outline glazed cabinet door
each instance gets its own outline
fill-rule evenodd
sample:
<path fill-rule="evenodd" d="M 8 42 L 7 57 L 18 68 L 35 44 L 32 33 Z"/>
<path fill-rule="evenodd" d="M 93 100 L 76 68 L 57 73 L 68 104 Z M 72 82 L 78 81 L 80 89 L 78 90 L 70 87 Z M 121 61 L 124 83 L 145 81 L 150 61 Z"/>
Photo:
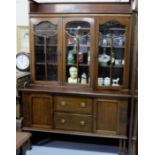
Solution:
<path fill-rule="evenodd" d="M 22 96 L 23 102 L 23 111 L 24 123 L 24 127 L 44 128 L 52 128 L 53 124 L 53 117 L 52 119 L 53 109 L 52 96 L 45 94 L 28 94 L 24 93 Z"/>
<path fill-rule="evenodd" d="M 113 89 L 117 90 L 124 89 L 128 89 L 128 80 L 129 70 L 130 42 L 130 38 L 131 16 L 127 15 L 111 15 L 107 16 L 97 17 L 97 37 L 96 68 L 96 88 L 99 90 L 103 90 L 107 89 L 111 90 Z"/>
<path fill-rule="evenodd" d="M 98 133 L 108 135 L 120 135 L 125 136 L 127 131 L 127 111 L 128 103 L 127 101 L 115 100 L 111 100 L 97 99 L 96 101 L 95 99 L 96 109 L 96 133 Z"/>
<path fill-rule="evenodd" d="M 62 36 L 61 38 L 62 31 L 61 27 L 62 23 L 61 24 L 62 20 L 61 18 L 30 18 L 30 23 L 31 51 L 31 64 L 32 82 L 38 84 L 43 84 L 45 85 L 50 84 L 51 86 L 60 84 L 61 78 L 60 74 L 59 76 L 61 64 L 61 60 Z"/>
<path fill-rule="evenodd" d="M 82 17 L 78 18 L 78 17 L 71 18 L 67 17 L 69 18 L 63 18 L 63 46 L 63 69 L 64 73 L 63 80 L 63 84 L 69 87 L 80 88 L 89 88 L 92 86 L 93 80 L 93 74 L 94 68 L 93 70 L 94 64 L 93 60 L 94 46 L 94 18 L 86 17 Z"/>

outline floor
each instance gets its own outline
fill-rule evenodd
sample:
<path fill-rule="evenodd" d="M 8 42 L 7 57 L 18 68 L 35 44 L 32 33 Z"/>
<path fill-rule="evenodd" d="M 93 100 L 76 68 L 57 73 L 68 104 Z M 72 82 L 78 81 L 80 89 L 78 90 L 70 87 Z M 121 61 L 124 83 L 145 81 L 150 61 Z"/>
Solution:
<path fill-rule="evenodd" d="M 40 146 L 34 145 L 32 146 L 32 150 L 28 151 L 27 151 L 26 155 L 60 155 L 64 154 L 65 155 L 118 155 L 118 147 L 114 146 L 107 146 L 99 144 L 92 144 L 84 143 L 65 141 L 54 140 L 54 141 L 47 142 Z"/>

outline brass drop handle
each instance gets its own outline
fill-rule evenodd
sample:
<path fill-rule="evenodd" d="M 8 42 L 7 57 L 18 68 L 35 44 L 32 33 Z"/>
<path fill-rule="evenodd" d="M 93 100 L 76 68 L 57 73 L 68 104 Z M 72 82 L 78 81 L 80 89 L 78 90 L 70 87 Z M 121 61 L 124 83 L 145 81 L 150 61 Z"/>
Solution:
<path fill-rule="evenodd" d="M 61 121 L 62 124 L 65 124 L 66 120 L 62 118 Z"/>
<path fill-rule="evenodd" d="M 82 120 L 81 122 L 80 120 L 80 125 L 83 126 L 85 126 L 86 122 Z"/>
<path fill-rule="evenodd" d="M 66 102 L 65 101 L 61 101 L 61 106 L 66 106 Z"/>
<path fill-rule="evenodd" d="M 85 108 L 86 107 L 86 103 L 85 102 L 81 102 L 80 104 L 81 108 Z"/>

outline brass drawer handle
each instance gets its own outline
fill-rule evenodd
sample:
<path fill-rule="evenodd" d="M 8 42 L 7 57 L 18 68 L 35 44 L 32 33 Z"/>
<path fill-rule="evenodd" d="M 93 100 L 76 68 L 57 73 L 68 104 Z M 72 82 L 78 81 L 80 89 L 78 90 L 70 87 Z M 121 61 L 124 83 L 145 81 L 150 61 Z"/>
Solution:
<path fill-rule="evenodd" d="M 81 108 L 86 108 L 86 103 L 85 102 L 81 102 L 80 104 Z"/>
<path fill-rule="evenodd" d="M 61 101 L 61 106 L 66 106 L 66 102 L 65 101 Z"/>
<path fill-rule="evenodd" d="M 66 120 L 65 119 L 61 119 L 61 124 L 65 124 Z"/>
<path fill-rule="evenodd" d="M 82 120 L 81 122 L 80 120 L 80 125 L 83 126 L 85 126 L 86 122 Z"/>

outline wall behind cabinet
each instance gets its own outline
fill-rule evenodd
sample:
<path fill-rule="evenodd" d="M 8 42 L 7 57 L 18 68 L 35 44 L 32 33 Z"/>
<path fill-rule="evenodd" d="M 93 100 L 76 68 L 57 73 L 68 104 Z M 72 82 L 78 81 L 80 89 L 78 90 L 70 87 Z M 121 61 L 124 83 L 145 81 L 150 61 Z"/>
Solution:
<path fill-rule="evenodd" d="M 29 22 L 28 17 L 28 0 L 16 0 L 16 25 L 23 25 L 28 26 Z"/>

